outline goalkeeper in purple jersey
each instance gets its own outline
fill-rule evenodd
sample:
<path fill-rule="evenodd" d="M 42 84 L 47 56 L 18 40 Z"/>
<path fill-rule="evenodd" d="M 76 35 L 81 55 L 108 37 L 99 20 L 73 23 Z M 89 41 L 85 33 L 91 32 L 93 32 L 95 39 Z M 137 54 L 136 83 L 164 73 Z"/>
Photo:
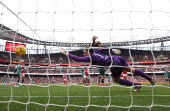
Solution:
<path fill-rule="evenodd" d="M 109 66 L 113 66 L 109 69 L 111 69 L 111 75 L 114 79 L 115 82 L 123 85 L 132 86 L 134 84 L 135 86 L 135 90 L 133 91 L 139 91 L 139 90 L 141 87 L 139 83 L 134 83 L 130 81 L 129 80 L 121 79 L 120 78 L 121 74 L 123 71 L 123 69 L 127 71 L 127 72 L 131 72 L 132 70 L 132 73 L 142 76 L 142 77 L 147 79 L 153 85 L 155 85 L 155 81 L 146 74 L 140 70 L 138 69 L 132 68 L 123 57 L 116 55 L 108 56 L 101 53 L 106 50 L 116 53 L 114 54 L 120 54 L 120 50 L 116 49 L 114 49 L 114 50 L 107 47 L 102 47 L 99 49 L 95 50 L 91 48 L 89 49 L 85 49 L 83 52 L 84 57 L 79 57 L 72 54 L 70 54 L 62 48 L 61 53 L 68 55 L 69 57 L 70 58 L 76 61 L 89 62 L 91 62 L 92 65 Z M 102 44 L 99 42 L 95 44 L 97 45 L 96 46 L 99 46 Z M 94 46 L 96 45 L 91 45 Z M 94 40 L 93 43 L 94 44 Z"/>

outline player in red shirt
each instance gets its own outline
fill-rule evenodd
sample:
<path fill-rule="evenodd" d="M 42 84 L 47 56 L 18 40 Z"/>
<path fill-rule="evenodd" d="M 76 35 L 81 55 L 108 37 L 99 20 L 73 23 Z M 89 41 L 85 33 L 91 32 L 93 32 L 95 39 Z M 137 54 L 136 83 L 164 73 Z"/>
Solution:
<path fill-rule="evenodd" d="M 85 68 L 85 76 L 84 74 L 85 80 L 89 81 L 88 82 L 88 84 L 86 85 L 90 85 L 90 79 L 89 72 L 88 68 Z M 87 82 L 86 82 L 86 83 L 87 83 Z"/>
<path fill-rule="evenodd" d="M 53 75 L 52 82 L 53 85 L 55 83 L 55 79 Z"/>
<path fill-rule="evenodd" d="M 67 85 L 67 76 L 65 75 L 63 75 L 64 79 L 64 85 L 66 83 Z"/>
<path fill-rule="evenodd" d="M 26 68 L 24 62 L 24 60 L 21 61 L 22 65 L 21 63 L 22 67 L 22 84 L 24 82 L 25 76 L 25 72 Z"/>
<path fill-rule="evenodd" d="M 123 73 L 121 73 L 120 79 L 125 79 L 123 77 Z"/>
<path fill-rule="evenodd" d="M 125 71 L 124 68 L 122 74 L 123 72 L 123 78 L 126 79 L 127 79 L 127 71 Z"/>
<path fill-rule="evenodd" d="M 127 70 L 126 72 L 123 68 L 123 73 L 122 71 L 120 79 L 127 79 Z"/>

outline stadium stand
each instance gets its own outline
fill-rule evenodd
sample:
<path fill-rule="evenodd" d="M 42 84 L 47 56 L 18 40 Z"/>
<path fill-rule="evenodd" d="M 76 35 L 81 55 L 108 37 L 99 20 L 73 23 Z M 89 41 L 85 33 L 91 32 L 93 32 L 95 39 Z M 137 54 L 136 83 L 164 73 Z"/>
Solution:
<path fill-rule="evenodd" d="M 50 69 L 39 67 L 41 68 L 33 68 L 35 67 L 27 69 L 30 75 L 31 73 L 32 83 L 35 84 L 47 84 L 48 82 L 48 77 L 43 75 L 47 73 L 47 72 L 50 74 L 55 76 L 55 83 L 63 83 L 63 76 L 62 78 L 60 74 L 62 74 L 67 73 L 67 71 L 67 69 Z M 158 80 L 158 82 L 164 82 L 164 78 L 163 73 L 165 69 L 166 68 L 161 66 L 164 65 L 169 65 L 170 63 L 169 58 L 169 53 L 168 51 L 164 51 L 164 52 L 160 59 L 160 52 L 155 51 L 153 52 L 157 62 L 158 61 L 161 63 L 157 63 L 158 65 L 160 64 L 162 65 L 155 67 L 153 70 L 153 67 L 139 67 L 141 70 L 149 74 L 150 73 L 156 73 L 156 76 Z M 139 64 L 144 66 L 147 65 L 153 66 L 153 59 L 152 55 L 150 51 L 132 50 L 131 49 L 131 54 L 133 58 L 134 64 Z M 0 79 L 1 77 L 1 84 L 2 82 L 2 78 L 5 73 L 6 75 L 7 69 L 8 69 L 8 72 L 12 73 L 16 64 L 19 59 L 14 53 L 11 53 L 12 61 L 13 64 L 11 65 L 9 69 L 7 68 L 9 67 L 4 65 L 7 64 L 11 63 L 10 62 L 9 60 L 10 56 L 9 52 L 0 52 L 1 53 L 0 58 L 0 63 L 1 65 L 0 70 L 1 74 Z M 47 54 L 30 54 L 29 57 L 32 65 L 37 64 L 40 66 L 47 66 L 50 62 Z M 50 54 L 51 64 L 53 65 L 54 64 L 68 64 L 68 62 L 67 57 L 59 53 L 53 53 L 55 54 Z M 68 72 L 69 73 L 71 73 L 72 83 L 82 83 L 82 79 L 81 74 L 80 76 L 81 70 L 79 69 L 70 69 Z M 127 49 L 121 49 L 121 56 L 123 57 L 131 64 L 132 61 L 129 54 L 129 50 Z M 98 69 L 97 69 L 93 68 L 95 69 L 90 69 L 91 78 L 91 82 L 96 83 L 97 83 Z M 69 52 L 78 56 L 83 56 L 82 50 L 77 50 L 79 51 L 75 51 Z M 28 55 L 26 55 L 21 58 L 25 60 L 25 65 L 28 66 L 29 62 Z M 71 59 L 70 62 L 70 64 L 76 64 L 80 63 L 84 64 L 82 62 L 78 62 Z M 25 83 L 29 83 L 30 81 L 28 77 L 29 76 L 26 76 L 25 81 Z M 141 77 L 137 76 L 141 81 L 142 82 L 146 82 L 146 80 Z M 132 76 L 128 76 L 128 80 L 132 80 Z M 108 52 L 104 52 L 104 54 L 109 55 Z M 9 82 L 9 77 L 7 80 L 8 84 Z M 106 77 L 105 81 L 108 82 Z M 50 77 L 50 80 L 52 80 L 52 77 Z"/>

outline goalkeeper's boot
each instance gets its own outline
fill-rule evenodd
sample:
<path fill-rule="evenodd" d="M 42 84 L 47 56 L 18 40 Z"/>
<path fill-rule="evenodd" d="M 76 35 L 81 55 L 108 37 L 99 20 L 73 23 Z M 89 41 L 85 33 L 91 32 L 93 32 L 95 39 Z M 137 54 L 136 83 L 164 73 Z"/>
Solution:
<path fill-rule="evenodd" d="M 139 91 L 141 87 L 142 86 L 135 86 L 134 88 L 135 90 L 133 91 Z M 139 85 L 141 85 L 140 83 Z"/>
<path fill-rule="evenodd" d="M 150 82 L 153 87 L 155 84 L 155 82 L 153 78 L 148 82 Z"/>

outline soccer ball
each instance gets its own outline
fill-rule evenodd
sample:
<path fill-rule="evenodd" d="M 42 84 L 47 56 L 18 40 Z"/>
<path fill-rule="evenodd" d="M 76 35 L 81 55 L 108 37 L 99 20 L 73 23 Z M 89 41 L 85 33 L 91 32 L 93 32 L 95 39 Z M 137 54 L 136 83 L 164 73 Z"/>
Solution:
<path fill-rule="evenodd" d="M 20 45 L 19 45 L 15 47 L 15 54 L 18 56 L 24 56 L 26 52 L 26 48 L 24 46 Z"/>

